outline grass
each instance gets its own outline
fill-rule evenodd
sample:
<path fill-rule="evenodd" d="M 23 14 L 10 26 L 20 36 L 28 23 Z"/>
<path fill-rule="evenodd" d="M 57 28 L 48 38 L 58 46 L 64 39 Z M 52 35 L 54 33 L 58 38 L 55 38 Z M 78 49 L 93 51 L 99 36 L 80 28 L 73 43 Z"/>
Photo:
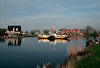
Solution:
<path fill-rule="evenodd" d="M 36 37 L 38 35 L 22 35 L 25 37 Z"/>
<path fill-rule="evenodd" d="M 99 68 L 100 66 L 100 44 L 97 44 L 92 47 L 85 50 L 87 51 L 92 50 L 91 54 L 93 54 L 88 56 L 82 57 L 81 62 L 80 60 L 77 64 L 76 62 L 77 68 Z"/>

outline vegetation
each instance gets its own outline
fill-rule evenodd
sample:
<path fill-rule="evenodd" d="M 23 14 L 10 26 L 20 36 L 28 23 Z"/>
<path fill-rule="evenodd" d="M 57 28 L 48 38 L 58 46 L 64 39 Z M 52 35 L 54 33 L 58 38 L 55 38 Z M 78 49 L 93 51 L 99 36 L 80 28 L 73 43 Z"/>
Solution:
<path fill-rule="evenodd" d="M 38 35 L 23 35 L 23 37 L 36 37 Z"/>
<path fill-rule="evenodd" d="M 26 34 L 28 34 L 28 31 L 25 31 Z"/>
<path fill-rule="evenodd" d="M 64 66 L 59 68 L 98 68 L 100 63 L 100 44 L 94 44 L 96 45 L 92 45 L 88 46 L 85 50 L 80 51 L 75 54 L 71 54 L 68 58 L 68 60 L 63 64 L 61 65 Z"/>
<path fill-rule="evenodd" d="M 40 30 L 32 30 L 29 32 L 33 35 L 37 33 L 40 33 Z"/>
<path fill-rule="evenodd" d="M 0 29 L 0 36 L 4 36 L 6 31 L 6 29 Z"/>
<path fill-rule="evenodd" d="M 92 53 L 92 55 L 81 58 L 83 59 L 77 63 L 77 68 L 98 68 L 100 65 L 100 44 L 97 44 L 92 47 L 87 49 L 86 51 L 88 51 L 92 50 L 91 55 Z"/>
<path fill-rule="evenodd" d="M 43 30 L 43 32 L 44 34 L 48 34 L 50 30 Z"/>
<path fill-rule="evenodd" d="M 84 35 L 85 36 L 91 36 L 95 37 L 99 36 L 99 32 L 97 32 L 97 30 L 90 26 L 86 26 L 84 29 L 80 29 L 80 33 L 81 31 Z"/>

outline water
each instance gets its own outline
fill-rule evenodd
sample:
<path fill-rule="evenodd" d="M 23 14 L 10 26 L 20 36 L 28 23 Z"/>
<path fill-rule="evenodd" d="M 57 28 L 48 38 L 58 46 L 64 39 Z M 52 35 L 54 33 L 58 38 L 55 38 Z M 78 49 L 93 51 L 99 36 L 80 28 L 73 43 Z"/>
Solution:
<path fill-rule="evenodd" d="M 29 38 L 15 39 L 11 38 L 7 39 L 0 39 L 0 68 L 36 68 L 38 64 L 41 68 L 43 65 L 43 64 L 50 63 L 51 63 L 51 64 L 53 68 L 58 64 L 60 63 L 60 64 L 64 63 L 64 61 L 69 57 L 67 56 L 78 51 L 81 50 L 86 47 L 86 44 L 87 38 L 73 37 L 70 38 L 70 41 L 64 40 L 60 40 L 50 41 L 46 39 L 42 40 L 43 39 L 37 40 L 37 38 L 33 37 L 27 37 Z"/>

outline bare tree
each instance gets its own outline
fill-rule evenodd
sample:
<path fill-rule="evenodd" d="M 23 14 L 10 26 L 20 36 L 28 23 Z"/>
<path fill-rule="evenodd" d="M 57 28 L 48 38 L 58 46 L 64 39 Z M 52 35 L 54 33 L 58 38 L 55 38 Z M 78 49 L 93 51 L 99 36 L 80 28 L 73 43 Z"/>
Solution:
<path fill-rule="evenodd" d="M 44 34 L 48 34 L 50 30 L 43 30 L 43 32 Z"/>
<path fill-rule="evenodd" d="M 86 26 L 86 33 L 91 33 L 89 32 L 93 30 L 93 27 L 89 26 Z"/>
<path fill-rule="evenodd" d="M 28 34 L 28 31 L 25 31 L 26 34 Z"/>
<path fill-rule="evenodd" d="M 40 30 L 31 30 L 30 33 L 32 34 L 36 34 L 36 32 L 40 33 Z"/>
<path fill-rule="evenodd" d="M 80 32 L 85 33 L 87 31 L 84 29 L 80 29 Z"/>

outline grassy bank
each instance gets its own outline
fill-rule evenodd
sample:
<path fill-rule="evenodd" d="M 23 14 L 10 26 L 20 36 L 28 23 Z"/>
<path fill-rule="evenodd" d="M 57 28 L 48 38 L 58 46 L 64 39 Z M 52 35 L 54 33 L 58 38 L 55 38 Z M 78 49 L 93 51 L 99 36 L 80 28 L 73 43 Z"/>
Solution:
<path fill-rule="evenodd" d="M 65 61 L 65 63 L 61 66 L 64 66 L 60 68 L 98 68 L 100 65 L 100 44 L 93 44 L 95 45 L 91 45 L 81 51 L 77 52 L 76 54 L 72 54 L 69 56 L 67 61 Z"/>
<path fill-rule="evenodd" d="M 23 35 L 23 37 L 37 37 L 37 35 Z"/>
<path fill-rule="evenodd" d="M 93 55 L 82 57 L 82 59 L 76 64 L 77 68 L 96 68 L 100 67 L 100 44 L 97 44 L 92 47 L 85 50 L 87 51 L 90 51 L 91 49 L 91 54 Z"/>

